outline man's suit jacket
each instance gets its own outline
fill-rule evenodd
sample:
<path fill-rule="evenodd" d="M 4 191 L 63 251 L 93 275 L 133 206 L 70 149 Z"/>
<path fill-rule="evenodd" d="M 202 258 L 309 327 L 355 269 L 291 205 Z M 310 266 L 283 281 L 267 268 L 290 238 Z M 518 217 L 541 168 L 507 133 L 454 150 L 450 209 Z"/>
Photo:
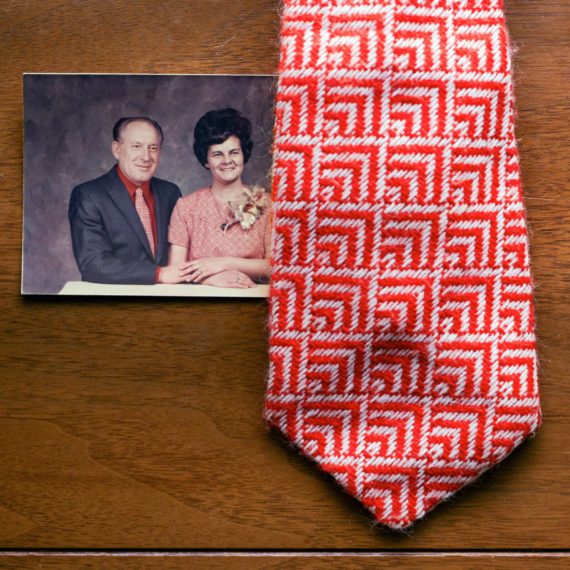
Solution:
<path fill-rule="evenodd" d="M 157 266 L 167 265 L 168 253 L 168 227 L 172 211 L 181 194 L 180 189 L 175 184 L 156 178 L 151 179 L 150 186 L 154 196 L 157 227 L 157 236 L 156 259 L 152 254 L 146 234 L 131 197 L 119 177 L 115 166 L 109 172 L 98 178 L 79 185 L 72 190 L 69 207 L 69 217 L 74 255 L 84 281 L 103 283 L 132 284 L 152 284 Z"/>

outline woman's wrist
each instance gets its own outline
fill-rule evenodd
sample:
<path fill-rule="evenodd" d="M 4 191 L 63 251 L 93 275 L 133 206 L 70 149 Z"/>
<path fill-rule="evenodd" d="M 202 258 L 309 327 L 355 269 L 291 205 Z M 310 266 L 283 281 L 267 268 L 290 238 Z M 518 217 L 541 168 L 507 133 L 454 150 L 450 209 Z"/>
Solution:
<path fill-rule="evenodd" d="M 224 270 L 230 270 L 234 269 L 237 270 L 241 270 L 240 263 L 239 264 L 240 258 L 230 257 L 223 257 L 222 259 L 222 263 L 224 267 Z"/>

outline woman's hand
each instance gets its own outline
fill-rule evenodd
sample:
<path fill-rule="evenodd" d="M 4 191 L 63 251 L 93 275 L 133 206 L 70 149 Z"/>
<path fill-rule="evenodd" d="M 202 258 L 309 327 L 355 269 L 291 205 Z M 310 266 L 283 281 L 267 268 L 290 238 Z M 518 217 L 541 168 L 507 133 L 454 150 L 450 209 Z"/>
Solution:
<path fill-rule="evenodd" d="M 228 265 L 227 258 L 223 257 L 211 257 L 207 258 L 203 258 L 184 263 L 180 265 L 180 276 L 183 281 L 190 282 L 201 282 L 202 280 L 221 272 L 229 269 Z"/>
<path fill-rule="evenodd" d="M 254 287 L 256 286 L 249 276 L 237 270 L 225 270 L 209 277 L 200 282 L 200 284 L 213 286 L 217 287 L 238 288 L 242 289 Z"/>
<path fill-rule="evenodd" d="M 176 284 L 180 283 L 184 281 L 180 274 L 179 264 L 175 265 L 169 265 L 164 267 L 160 267 L 158 274 L 157 282 L 164 284 Z"/>

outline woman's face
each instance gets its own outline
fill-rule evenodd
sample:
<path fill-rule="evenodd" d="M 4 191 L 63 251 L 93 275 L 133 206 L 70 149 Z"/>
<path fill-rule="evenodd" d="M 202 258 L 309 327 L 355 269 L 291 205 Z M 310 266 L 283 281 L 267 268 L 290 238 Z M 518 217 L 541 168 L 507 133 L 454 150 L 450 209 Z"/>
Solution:
<path fill-rule="evenodd" d="M 244 165 L 244 158 L 239 138 L 232 134 L 227 140 L 220 144 L 211 145 L 208 150 L 206 167 L 210 170 L 214 181 L 226 185 L 234 182 L 241 177 Z"/>

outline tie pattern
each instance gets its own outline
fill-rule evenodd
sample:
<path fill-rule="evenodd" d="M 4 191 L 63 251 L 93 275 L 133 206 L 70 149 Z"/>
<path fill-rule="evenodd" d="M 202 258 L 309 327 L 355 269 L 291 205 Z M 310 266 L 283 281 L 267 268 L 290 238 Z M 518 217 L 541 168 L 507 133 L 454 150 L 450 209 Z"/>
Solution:
<path fill-rule="evenodd" d="M 135 208 L 138 214 L 146 234 L 153 256 L 157 254 L 156 253 L 149 208 L 144 198 L 144 193 L 142 188 L 137 188 L 135 192 Z"/>
<path fill-rule="evenodd" d="M 531 274 L 515 134 L 510 51 L 501 0 L 285 0 L 282 21 L 274 158 L 274 225 L 269 334 L 270 362 L 265 419 L 365 505 L 379 522 L 395 529 L 403 529 L 498 462 L 537 429 L 540 422 Z"/>

